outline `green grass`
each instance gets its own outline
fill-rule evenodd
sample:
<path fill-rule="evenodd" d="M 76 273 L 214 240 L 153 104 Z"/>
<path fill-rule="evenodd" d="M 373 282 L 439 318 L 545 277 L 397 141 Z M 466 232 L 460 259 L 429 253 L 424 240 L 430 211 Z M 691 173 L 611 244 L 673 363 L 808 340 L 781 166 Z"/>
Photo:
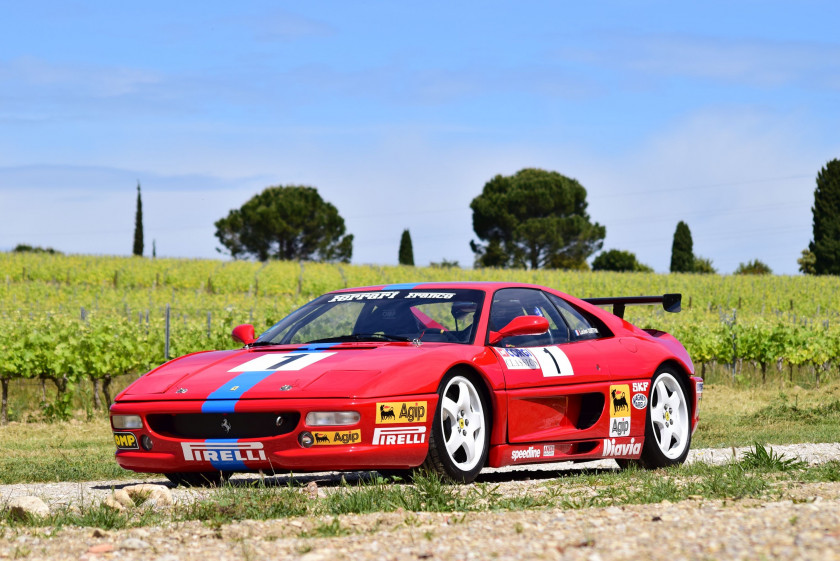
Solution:
<path fill-rule="evenodd" d="M 416 512 L 467 513 L 489 511 L 515 511 L 553 508 L 574 509 L 681 501 L 691 499 L 734 501 L 750 499 L 806 500 L 795 493 L 802 483 L 835 482 L 840 480 L 840 462 L 833 461 L 817 466 L 804 465 L 757 444 L 743 460 L 722 465 L 695 464 L 653 471 L 632 469 L 607 473 L 579 472 L 523 488 L 512 496 L 502 494 L 496 486 L 485 483 L 469 486 L 447 484 L 435 475 L 420 474 L 411 485 L 401 485 L 375 476 L 352 485 L 343 484 L 326 490 L 326 497 L 310 498 L 305 488 L 296 484 L 274 486 L 258 483 L 251 485 L 226 485 L 191 503 L 180 503 L 168 511 L 157 511 L 140 506 L 125 512 L 117 512 L 97 504 L 80 510 L 68 508 L 53 513 L 46 519 L 14 520 L 6 513 L 0 514 L 0 523 L 14 527 L 75 526 L 117 529 L 191 521 L 199 521 L 220 533 L 222 525 L 246 519 L 261 520 L 306 516 L 302 522 L 287 527 L 297 537 L 332 537 L 350 534 L 356 530 L 342 524 L 341 514 L 405 512 L 404 524 L 412 524 Z"/>

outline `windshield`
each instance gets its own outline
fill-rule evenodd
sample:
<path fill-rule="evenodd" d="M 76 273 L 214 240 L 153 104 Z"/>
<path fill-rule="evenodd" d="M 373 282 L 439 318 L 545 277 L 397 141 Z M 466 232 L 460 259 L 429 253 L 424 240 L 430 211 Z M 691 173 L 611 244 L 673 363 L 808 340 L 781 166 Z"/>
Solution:
<path fill-rule="evenodd" d="M 296 344 L 365 341 L 402 341 L 447 342 L 469 344 L 474 340 L 474 322 L 479 317 L 485 294 L 480 290 L 448 289 L 429 290 L 389 290 L 335 293 L 324 295 L 295 311 L 259 337 L 255 344 Z"/>

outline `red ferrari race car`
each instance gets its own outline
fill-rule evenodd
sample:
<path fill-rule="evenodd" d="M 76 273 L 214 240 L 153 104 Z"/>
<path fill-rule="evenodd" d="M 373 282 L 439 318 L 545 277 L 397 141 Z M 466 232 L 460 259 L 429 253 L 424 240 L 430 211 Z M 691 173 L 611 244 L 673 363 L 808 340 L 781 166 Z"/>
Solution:
<path fill-rule="evenodd" d="M 118 464 L 129 470 L 165 474 L 172 482 L 187 484 L 217 482 L 234 472 L 263 470 L 268 473 L 343 470 L 401 470 L 424 466 L 454 481 L 470 482 L 487 466 L 614 458 L 620 463 L 659 468 L 685 460 L 697 421 L 702 384 L 683 345 L 665 332 L 637 327 L 622 319 L 625 305 L 660 303 L 669 311 L 680 311 L 680 295 L 579 299 L 546 287 L 498 282 L 402 284 L 346 289 L 323 295 L 290 314 L 257 338 L 251 325 L 237 326 L 232 335 L 245 346 L 237 350 L 199 352 L 175 359 L 142 376 L 119 395 L 110 410 Z M 613 314 L 598 306 L 611 305 Z"/>

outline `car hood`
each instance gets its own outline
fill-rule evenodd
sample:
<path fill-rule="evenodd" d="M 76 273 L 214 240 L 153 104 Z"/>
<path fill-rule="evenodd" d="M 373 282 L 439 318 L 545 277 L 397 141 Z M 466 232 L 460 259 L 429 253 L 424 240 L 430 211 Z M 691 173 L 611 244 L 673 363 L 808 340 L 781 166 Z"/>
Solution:
<path fill-rule="evenodd" d="M 360 398 L 388 395 L 403 395 L 433 391 L 443 368 L 462 359 L 470 353 L 468 346 L 447 344 L 425 344 L 418 347 L 408 343 L 354 343 L 329 346 L 279 347 L 204 352 L 185 356 L 162 365 L 131 384 L 117 399 L 121 401 L 156 400 L 227 400 L 306 397 L 337 397 Z M 423 375 L 423 371 L 435 374 Z"/>

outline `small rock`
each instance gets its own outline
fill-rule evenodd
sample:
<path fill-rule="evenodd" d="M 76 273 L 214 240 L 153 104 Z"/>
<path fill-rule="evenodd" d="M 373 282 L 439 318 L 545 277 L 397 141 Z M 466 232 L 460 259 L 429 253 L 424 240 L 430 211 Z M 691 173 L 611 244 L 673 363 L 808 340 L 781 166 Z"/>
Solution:
<path fill-rule="evenodd" d="M 126 510 L 126 507 L 119 502 L 112 495 L 107 497 L 106 497 L 102 503 L 102 505 L 117 511 L 121 512 Z"/>
<path fill-rule="evenodd" d="M 319 495 L 318 490 L 318 484 L 314 481 L 310 481 L 306 487 L 306 491 L 309 496 L 311 500 L 317 499 Z"/>
<path fill-rule="evenodd" d="M 41 518 L 49 516 L 49 507 L 40 498 L 32 496 L 16 497 L 9 501 L 8 508 L 10 516 L 17 519 L 22 520 L 28 517 L 39 517 Z"/>
<path fill-rule="evenodd" d="M 163 485 L 147 484 L 139 484 L 135 485 L 126 486 L 123 490 L 133 499 L 135 503 L 142 500 L 153 500 L 155 506 L 171 506 L 173 503 L 171 492 L 168 487 Z"/>
<path fill-rule="evenodd" d="M 88 553 L 97 554 L 105 553 L 110 552 L 114 550 L 113 544 L 107 543 L 103 543 L 101 544 L 97 544 L 92 546 L 88 549 Z"/>
<path fill-rule="evenodd" d="M 98 538 L 106 538 L 110 537 L 110 533 L 104 530 L 99 528 L 95 528 L 91 533 L 91 537 Z"/>
<path fill-rule="evenodd" d="M 138 538 L 128 538 L 120 542 L 119 549 L 126 550 L 138 550 L 147 549 L 151 546 L 147 542 L 142 540 Z"/>
<path fill-rule="evenodd" d="M 129 508 L 134 506 L 134 502 L 129 494 L 123 489 L 118 489 L 112 494 L 114 501 L 115 501 L 125 508 Z"/>

